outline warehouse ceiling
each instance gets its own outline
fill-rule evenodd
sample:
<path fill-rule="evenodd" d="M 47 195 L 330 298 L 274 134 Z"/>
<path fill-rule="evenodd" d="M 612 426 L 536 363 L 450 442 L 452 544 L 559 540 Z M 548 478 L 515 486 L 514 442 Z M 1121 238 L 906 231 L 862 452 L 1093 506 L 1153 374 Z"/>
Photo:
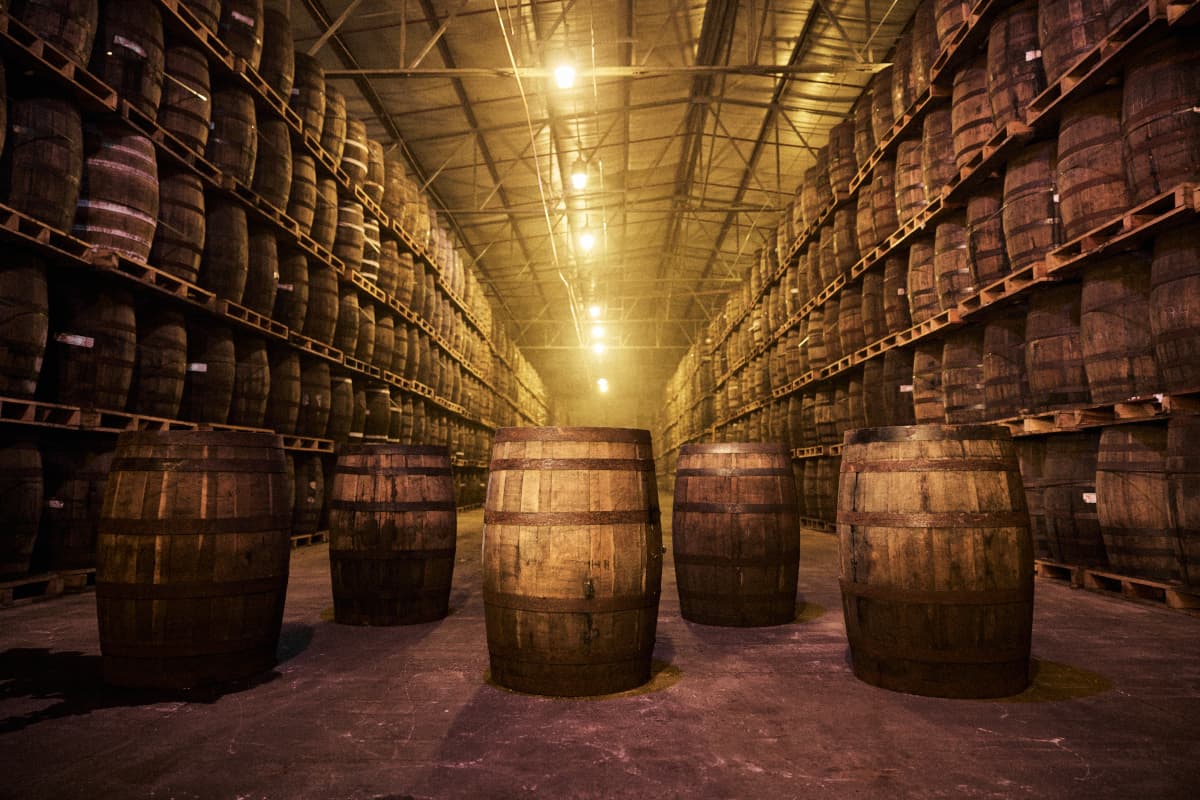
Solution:
<path fill-rule="evenodd" d="M 514 320 L 511 332 L 556 399 L 594 392 L 596 378 L 607 377 L 614 390 L 633 385 L 655 393 L 752 265 L 833 125 L 843 120 L 913 12 L 916 0 L 749 0 L 659 0 L 292 0 L 296 49 L 315 53 L 347 97 L 350 114 L 366 120 L 370 135 L 402 153 L 459 240 L 464 261 L 477 267 L 494 300 Z M 605 351 L 597 354 L 589 306 L 601 308 Z M 572 89 L 558 88 L 553 71 L 567 63 L 577 72 Z M 569 176 L 578 163 L 585 164 L 589 182 L 577 191 Z M 580 242 L 587 232 L 595 238 L 590 252 Z"/>

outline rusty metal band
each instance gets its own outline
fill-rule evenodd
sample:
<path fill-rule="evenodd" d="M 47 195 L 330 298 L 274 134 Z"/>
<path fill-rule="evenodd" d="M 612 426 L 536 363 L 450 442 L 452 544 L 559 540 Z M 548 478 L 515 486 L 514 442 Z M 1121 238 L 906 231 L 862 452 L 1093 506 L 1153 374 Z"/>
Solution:
<path fill-rule="evenodd" d="M 879 442 L 936 441 L 1007 440 L 1012 438 L 1007 427 L 992 425 L 957 425 L 926 424 L 920 425 L 864 428 L 847 431 L 844 444 L 865 444 Z"/>
<path fill-rule="evenodd" d="M 731 514 L 782 514 L 799 515 L 798 506 L 794 503 L 766 503 L 762 504 L 742 503 L 704 503 L 687 502 L 673 504 L 674 513 Z"/>
<path fill-rule="evenodd" d="M 794 478 L 789 464 L 788 468 L 695 468 L 677 469 L 676 478 L 699 477 L 766 477 L 775 476 L 786 477 L 790 480 Z"/>
<path fill-rule="evenodd" d="M 291 517 L 289 513 L 248 517 L 198 518 L 178 518 L 150 519 L 112 518 L 101 520 L 99 536 L 143 536 L 168 537 L 180 535 L 230 534 L 237 533 L 279 533 L 282 541 L 287 539 L 291 526 Z"/>
<path fill-rule="evenodd" d="M 497 429 L 493 442 L 601 442 L 643 444 L 648 445 L 652 442 L 649 430 L 599 427 L 511 427 Z"/>
<path fill-rule="evenodd" d="M 490 470 L 531 471 L 560 471 L 565 470 L 600 471 L 654 472 L 654 459 L 566 458 L 532 458 L 530 459 L 492 459 L 489 464 Z"/>
<path fill-rule="evenodd" d="M 140 659 L 181 658 L 226 655 L 230 654 L 263 650 L 273 653 L 276 647 L 277 637 L 272 633 L 257 636 L 225 640 L 201 644 L 192 639 L 185 641 L 156 643 L 150 642 L 118 641 L 102 638 L 101 649 L 104 656 Z"/>
<path fill-rule="evenodd" d="M 392 443 L 372 443 L 368 444 L 342 444 L 337 451 L 339 456 L 352 455 L 420 456 L 442 456 L 449 461 L 450 453 L 448 447 L 433 445 L 404 445 Z"/>
<path fill-rule="evenodd" d="M 679 452 L 679 456 L 707 454 L 777 454 L 790 460 L 790 451 L 785 445 L 773 443 L 757 443 L 744 442 L 740 443 L 695 443 L 682 445 Z"/>
<path fill-rule="evenodd" d="M 95 585 L 97 597 L 119 599 L 153 600 L 211 598 L 278 593 L 281 597 L 286 588 L 287 575 L 281 575 L 265 578 L 236 581 L 191 581 L 153 584 L 97 581 Z"/>
<path fill-rule="evenodd" d="M 219 459 L 190 456 L 175 458 L 168 457 L 152 458 L 130 457 L 114 458 L 110 471 L 181 473 L 209 473 L 218 474 L 241 473 L 272 474 L 286 474 L 285 462 L 280 459 Z"/>
<path fill-rule="evenodd" d="M 329 510 L 346 511 L 364 513 L 403 513 L 433 511 L 446 512 L 456 511 L 456 505 L 453 500 L 437 501 L 367 501 L 334 499 L 329 502 Z"/>
<path fill-rule="evenodd" d="M 522 512 L 500 511 L 484 509 L 484 524 L 542 527 L 564 526 L 635 524 L 657 524 L 660 519 L 660 512 L 658 508 L 612 511 L 566 512 Z"/>
<path fill-rule="evenodd" d="M 990 528 L 1029 527 L 1029 515 L 1026 511 L 982 512 L 952 511 L 931 513 L 927 512 L 863 512 L 838 509 L 837 514 L 837 524 L 902 528 L 936 528 L 967 527 Z"/>
<path fill-rule="evenodd" d="M 595 597 L 590 599 L 580 598 L 556 598 L 538 597 L 484 590 L 484 601 L 487 606 L 512 610 L 545 613 L 607 613 L 657 610 L 659 599 L 658 593 L 626 596 Z"/>
<path fill-rule="evenodd" d="M 758 567 L 785 567 L 798 564 L 799 556 L 799 550 L 783 552 L 771 557 L 756 557 L 752 558 L 691 554 L 682 554 L 676 549 L 674 553 L 674 560 L 677 565 L 726 567 L 739 567 L 743 566 Z"/>
<path fill-rule="evenodd" d="M 1016 471 L 1018 466 L 1015 458 L 928 458 L 870 461 L 862 462 L 843 459 L 841 468 L 841 472 L 868 473 L 938 472 L 943 471 Z"/>
<path fill-rule="evenodd" d="M 361 550 L 343 550 L 330 548 L 330 561 L 399 561 L 403 562 L 454 559 L 456 548 L 432 549 L 390 549 L 380 548 Z"/>
<path fill-rule="evenodd" d="M 840 579 L 841 588 L 844 595 L 905 605 L 924 605 L 985 606 L 1023 604 L 1032 604 L 1032 584 L 1026 588 L 982 590 L 920 590 L 861 583 Z"/>
<path fill-rule="evenodd" d="M 453 471 L 449 464 L 442 466 L 388 466 L 374 465 L 354 466 L 338 463 L 335 468 L 335 473 L 342 475 L 400 476 L 453 476 Z"/>
<path fill-rule="evenodd" d="M 128 446 L 162 448 L 174 446 L 197 447 L 223 446 L 253 448 L 283 448 L 282 436 L 274 433 L 251 431 L 209 431 L 187 430 L 182 431 L 126 431 L 119 434 L 118 441 L 118 448 L 124 448 Z"/>
<path fill-rule="evenodd" d="M 957 646 L 953 650 L 937 649 L 926 646 L 921 646 L 909 641 L 893 646 L 888 646 L 874 640 L 860 638 L 852 643 L 852 652 L 881 660 L 947 664 L 999 664 L 1016 663 L 1028 660 L 1030 651 L 1029 642 L 1005 647 L 967 647 Z"/>

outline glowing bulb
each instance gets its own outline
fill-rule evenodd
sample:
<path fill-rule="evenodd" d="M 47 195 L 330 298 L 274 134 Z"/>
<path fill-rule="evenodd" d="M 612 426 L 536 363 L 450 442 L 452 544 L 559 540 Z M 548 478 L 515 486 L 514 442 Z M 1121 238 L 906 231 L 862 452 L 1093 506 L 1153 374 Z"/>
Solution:
<path fill-rule="evenodd" d="M 588 308 L 588 313 L 591 319 L 597 319 L 601 316 L 602 312 L 602 308 L 597 304 L 591 304 Z"/>
<path fill-rule="evenodd" d="M 556 84 L 560 89 L 568 89 L 572 87 L 574 83 L 576 74 L 574 67 L 568 64 L 564 64 L 555 68 L 554 73 Z"/>
<path fill-rule="evenodd" d="M 593 352 L 597 355 L 602 355 L 606 350 L 606 345 L 602 342 L 597 342 L 592 345 Z"/>
<path fill-rule="evenodd" d="M 586 187 L 588 180 L 587 164 L 581 158 L 576 160 L 571 170 L 570 179 L 572 185 L 575 190 L 582 190 Z"/>
<path fill-rule="evenodd" d="M 605 331 L 604 327 L 601 325 L 595 325 L 591 330 L 592 337 L 595 339 L 599 339 L 604 337 Z"/>
<path fill-rule="evenodd" d="M 585 231 L 580 236 L 579 243 L 584 252 L 588 252 L 592 250 L 596 243 L 595 235 L 589 231 Z"/>
<path fill-rule="evenodd" d="M 598 390 L 602 393 L 606 393 L 609 389 L 609 385 L 607 379 L 603 378 L 599 378 L 597 381 L 597 386 Z"/>

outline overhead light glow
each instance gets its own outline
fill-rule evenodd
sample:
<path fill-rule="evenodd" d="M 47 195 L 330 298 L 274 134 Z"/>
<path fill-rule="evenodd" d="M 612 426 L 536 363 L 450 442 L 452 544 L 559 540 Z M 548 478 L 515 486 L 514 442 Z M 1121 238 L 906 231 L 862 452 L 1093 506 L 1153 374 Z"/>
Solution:
<path fill-rule="evenodd" d="M 603 310 L 599 304 L 592 303 L 588 308 L 588 313 L 590 318 L 594 319 L 598 319 L 601 315 Z"/>
<path fill-rule="evenodd" d="M 598 390 L 602 393 L 606 393 L 609 389 L 609 385 L 607 379 L 603 378 L 599 378 L 597 381 L 597 386 Z"/>
<path fill-rule="evenodd" d="M 564 64 L 555 68 L 554 73 L 556 84 L 560 89 L 568 89 L 572 87 L 574 83 L 576 75 L 575 68 L 568 64 Z"/>
<path fill-rule="evenodd" d="M 604 337 L 605 333 L 605 328 L 601 325 L 595 325 L 591 330 L 591 334 L 594 339 L 600 339 Z"/>
<path fill-rule="evenodd" d="M 602 355 L 606 350 L 606 345 L 602 342 L 597 342 L 592 345 L 593 352 L 597 355 Z"/>
<path fill-rule="evenodd" d="M 584 231 L 579 238 L 579 243 L 584 252 L 588 252 L 592 250 L 596 242 L 595 235 L 590 231 Z"/>
<path fill-rule="evenodd" d="M 571 170 L 570 179 L 572 186 L 575 190 L 582 190 L 586 187 L 588 180 L 588 175 L 586 162 L 584 162 L 582 158 L 578 158 L 574 163 Z"/>

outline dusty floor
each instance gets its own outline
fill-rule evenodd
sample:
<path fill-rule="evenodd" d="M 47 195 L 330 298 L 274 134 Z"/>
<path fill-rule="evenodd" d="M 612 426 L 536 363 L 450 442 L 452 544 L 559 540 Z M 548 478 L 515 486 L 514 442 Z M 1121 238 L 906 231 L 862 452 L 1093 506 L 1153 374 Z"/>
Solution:
<path fill-rule="evenodd" d="M 1200 796 L 1200 618 L 1038 581 L 1034 637 L 1037 677 L 1026 694 L 1002 701 L 941 700 L 892 693 L 859 682 L 850 671 L 836 583 L 835 538 L 807 532 L 802 542 L 801 609 L 795 624 L 765 629 L 720 629 L 682 621 L 669 556 L 666 560 L 654 680 L 641 690 L 604 698 L 564 700 L 514 694 L 486 683 L 487 658 L 479 570 L 481 511 L 462 513 L 451 615 L 441 622 L 404 628 L 350 628 L 332 623 L 326 545 L 295 550 L 278 668 L 253 684 L 184 699 L 110 690 L 101 685 L 93 595 L 82 595 L 0 611 L 0 798 L 36 798 L 646 798 L 1189 798 Z"/>

